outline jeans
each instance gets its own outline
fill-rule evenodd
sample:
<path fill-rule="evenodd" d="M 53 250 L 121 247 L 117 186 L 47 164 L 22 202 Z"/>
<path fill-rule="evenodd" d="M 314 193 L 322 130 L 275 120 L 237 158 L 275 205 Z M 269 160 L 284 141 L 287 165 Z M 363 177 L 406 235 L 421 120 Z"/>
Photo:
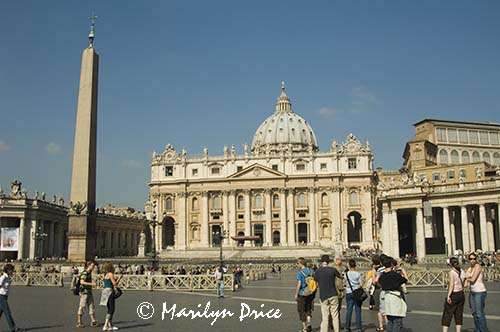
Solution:
<path fill-rule="evenodd" d="M 339 300 L 337 296 L 333 296 L 323 301 L 320 301 L 321 306 L 322 320 L 320 327 L 320 332 L 329 332 L 329 316 L 331 315 L 333 323 L 333 328 L 334 332 L 340 332 L 338 308 L 339 306 Z"/>
<path fill-rule="evenodd" d="M 352 293 L 347 293 L 346 296 L 347 309 L 346 313 L 345 328 L 346 331 L 350 331 L 351 322 L 353 310 L 354 307 L 354 309 L 356 317 L 356 329 L 361 332 L 362 326 L 361 305 L 357 304 Z"/>
<path fill-rule="evenodd" d="M 402 323 L 403 319 L 402 317 L 392 316 L 387 316 L 388 322 L 387 327 L 387 331 L 390 332 L 400 332 L 402 328 L 403 324 Z"/>
<path fill-rule="evenodd" d="M 10 330 L 13 331 L 16 327 L 16 325 L 12 317 L 10 309 L 7 300 L 7 296 L 3 295 L 0 295 L 0 318 L 3 313 L 4 313 Z"/>
<path fill-rule="evenodd" d="M 471 292 L 471 306 L 474 322 L 475 328 L 475 332 L 486 332 L 488 331 L 487 327 L 486 318 L 484 313 L 485 301 L 487 293 L 485 292 Z"/>
<path fill-rule="evenodd" d="M 217 295 L 220 297 L 224 297 L 224 281 L 222 280 L 217 280 L 216 287 L 217 285 Z"/>

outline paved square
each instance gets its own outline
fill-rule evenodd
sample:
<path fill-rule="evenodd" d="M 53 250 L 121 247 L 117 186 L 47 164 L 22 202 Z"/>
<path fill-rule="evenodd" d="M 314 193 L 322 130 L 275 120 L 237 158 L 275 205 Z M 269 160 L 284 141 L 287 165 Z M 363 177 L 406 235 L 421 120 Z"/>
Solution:
<path fill-rule="evenodd" d="M 294 299 L 295 274 L 291 272 L 283 273 L 282 280 L 278 280 L 277 275 L 270 274 L 267 280 L 255 282 L 237 292 L 226 291 L 226 298 L 218 299 L 214 291 L 210 293 L 125 291 L 122 297 L 117 300 L 117 310 L 115 316 L 115 323 L 121 330 L 134 331 L 195 331 L 199 332 L 210 331 L 232 332 L 237 331 L 299 331 L 300 327 Z M 84 322 L 87 326 L 82 329 L 75 328 L 76 314 L 78 298 L 72 294 L 68 288 L 37 287 L 12 287 L 9 302 L 15 319 L 18 325 L 31 331 L 101 331 L 106 309 L 97 305 L 97 317 L 102 326 L 98 328 L 88 327 L 89 320 L 88 315 L 84 316 Z M 441 331 L 440 322 L 443 303 L 446 291 L 440 288 L 411 289 L 408 299 L 409 312 L 404 324 L 415 332 Z M 220 317 L 211 325 L 214 318 L 198 318 L 192 319 L 184 317 L 171 319 L 173 310 L 168 313 L 162 322 L 163 302 L 168 310 L 174 306 L 177 314 L 184 308 L 202 312 L 210 301 L 210 311 L 225 310 L 233 312 L 233 316 Z M 489 284 L 486 305 L 486 312 L 490 331 L 500 331 L 500 319 L 498 308 L 500 301 L 500 284 Z M 280 318 L 255 318 L 247 317 L 240 321 L 241 307 L 246 305 L 250 308 L 259 311 L 267 312 L 272 309 L 279 309 L 281 314 Z M 375 312 L 368 310 L 365 302 L 363 313 L 363 326 L 365 331 L 375 331 Z M 147 320 L 139 318 L 137 307 L 143 302 L 149 302 L 154 308 L 153 318 Z M 464 332 L 473 332 L 473 322 L 467 304 L 464 315 Z M 319 332 L 321 317 L 318 302 L 313 313 L 313 331 Z M 0 331 L 8 331 L 4 317 L 0 321 Z M 151 306 L 145 305 L 142 310 L 143 314 L 151 313 Z M 93 296 L 98 303 L 100 296 L 100 291 L 96 290 Z M 341 316 L 344 322 L 345 308 Z M 278 314 L 274 310 L 269 316 Z"/>

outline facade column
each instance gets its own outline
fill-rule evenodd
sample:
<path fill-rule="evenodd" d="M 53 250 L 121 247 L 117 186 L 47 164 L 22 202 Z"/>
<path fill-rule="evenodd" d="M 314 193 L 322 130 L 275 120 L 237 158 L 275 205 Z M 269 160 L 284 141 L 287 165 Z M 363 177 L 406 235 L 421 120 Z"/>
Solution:
<path fill-rule="evenodd" d="M 399 237 L 398 224 L 397 213 L 397 209 L 393 209 L 395 210 L 391 210 L 391 224 L 392 244 L 392 257 L 398 258 L 400 257 L 399 248 Z"/>
<path fill-rule="evenodd" d="M 295 190 L 293 189 L 289 189 L 288 192 L 288 202 L 287 206 L 288 224 L 288 245 L 291 246 L 295 246 L 296 244 L 295 233 L 295 213 L 294 194 Z"/>
<path fill-rule="evenodd" d="M 229 218 L 229 238 L 228 240 L 231 245 L 234 245 L 233 240 L 229 240 L 231 236 L 236 236 L 236 205 L 235 201 L 236 197 L 236 191 L 232 189 L 229 193 L 229 210 L 228 214 Z"/>
<path fill-rule="evenodd" d="M 473 207 L 471 207 L 467 209 L 468 221 L 469 243 L 470 241 L 470 251 L 474 251 L 477 249 L 477 245 L 475 242 L 475 228 L 474 226 L 477 218 L 477 214 L 476 216 L 475 212 L 473 216 Z"/>
<path fill-rule="evenodd" d="M 417 207 L 416 210 L 416 249 L 417 253 L 416 253 L 418 258 L 422 258 L 426 256 L 425 238 L 424 229 L 424 224 L 423 211 L 421 207 Z"/>
<path fill-rule="evenodd" d="M 200 244 L 202 248 L 206 248 L 208 247 L 209 239 L 209 231 L 208 227 L 209 217 L 208 194 L 208 192 L 204 191 L 203 193 L 202 191 L 201 213 L 202 214 L 201 219 L 201 228 L 200 230 L 201 242 Z"/>
<path fill-rule="evenodd" d="M 466 206 L 462 206 L 460 207 L 461 215 L 461 220 L 462 240 L 463 246 L 462 250 L 464 254 L 470 252 L 471 248 L 469 240 L 469 228 L 468 223 L 469 225 L 468 218 L 467 208 Z"/>
<path fill-rule="evenodd" d="M 452 247 L 451 231 L 450 227 L 449 208 L 450 207 L 443 207 L 443 226 L 445 239 L 446 249 L 446 253 L 448 257 L 453 254 Z"/>
<path fill-rule="evenodd" d="M 286 189 L 282 188 L 279 189 L 280 205 L 280 245 L 282 246 L 286 246 L 287 244 L 287 224 L 286 226 L 287 218 L 287 214 L 286 193 Z"/>
<path fill-rule="evenodd" d="M 310 242 L 313 246 L 317 244 L 317 231 L 316 202 L 316 188 L 312 187 L 310 188 L 309 189 L 309 217 L 310 215 L 309 222 L 310 235 L 309 238 Z"/>
<path fill-rule="evenodd" d="M 331 209 L 330 213 L 331 219 L 331 239 L 332 243 L 341 243 L 340 224 L 340 220 L 338 219 L 339 215 L 340 204 L 338 191 L 339 187 L 332 187 L 330 195 L 330 205 Z"/>
<path fill-rule="evenodd" d="M 227 191 L 223 191 L 222 194 L 222 202 L 223 216 L 222 214 L 223 220 L 223 230 L 226 232 L 230 231 L 229 230 L 229 205 L 228 196 L 229 192 Z M 229 244 L 229 238 L 230 237 L 226 236 L 223 241 L 223 245 L 226 246 Z"/>
<path fill-rule="evenodd" d="M 177 207 L 176 212 L 178 218 L 177 222 L 178 224 L 178 232 L 176 246 L 178 249 L 185 250 L 186 248 L 186 231 L 188 222 L 186 212 L 186 208 L 187 192 L 179 192 L 176 198 Z"/>
<path fill-rule="evenodd" d="M 387 254 L 392 253 L 391 230 L 391 217 L 390 210 L 388 204 L 383 204 L 382 211 L 382 220 L 380 232 L 382 236 L 382 248 L 383 252 Z"/>
<path fill-rule="evenodd" d="M 264 189 L 265 211 L 265 228 L 266 226 L 265 235 L 265 240 L 264 242 L 266 246 L 272 246 L 273 244 L 272 231 L 272 203 L 271 201 L 272 197 L 272 193 L 270 189 L 266 189 L 265 191 Z"/>
<path fill-rule="evenodd" d="M 17 259 L 23 259 L 24 257 L 25 240 L 26 240 L 25 233 L 25 218 L 23 217 L 24 218 L 20 218 L 20 225 L 19 238 L 20 240 L 18 244 L 19 249 L 18 250 L 18 255 Z"/>
<path fill-rule="evenodd" d="M 454 254 L 456 250 L 456 225 L 455 227 L 456 219 L 457 219 L 456 216 L 457 212 L 456 209 L 451 209 L 452 215 L 451 219 L 450 220 L 450 226 L 451 244 L 450 242 L 451 248 L 451 255 L 455 255 Z"/>
<path fill-rule="evenodd" d="M 375 244 L 373 230 L 373 226 L 372 203 L 372 194 L 371 187 L 365 186 L 364 189 L 364 193 L 361 200 L 364 208 L 364 214 L 365 218 L 363 218 L 362 223 L 362 236 L 361 240 L 365 245 L 369 245 L 374 248 Z"/>
<path fill-rule="evenodd" d="M 245 236 L 250 236 L 251 234 L 251 208 L 250 195 L 251 191 L 249 190 L 244 190 L 244 209 L 245 207 L 244 216 L 244 223 L 245 229 L 244 227 Z M 249 241 L 245 241 L 244 244 L 245 247 L 250 246 L 253 244 Z"/>
<path fill-rule="evenodd" d="M 481 240 L 481 248 L 483 252 L 488 251 L 489 248 L 488 243 L 488 233 L 486 217 L 486 211 L 485 204 L 480 204 L 479 207 L 479 216 Z"/>

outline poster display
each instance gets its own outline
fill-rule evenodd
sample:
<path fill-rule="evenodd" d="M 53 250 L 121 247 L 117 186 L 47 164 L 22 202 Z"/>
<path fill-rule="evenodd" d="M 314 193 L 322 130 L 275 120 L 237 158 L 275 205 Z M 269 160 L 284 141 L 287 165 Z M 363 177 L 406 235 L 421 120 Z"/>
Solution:
<path fill-rule="evenodd" d="M 18 251 L 19 243 L 19 228 L 9 228 L 3 227 L 1 228 L 0 249 L 2 251 Z"/>

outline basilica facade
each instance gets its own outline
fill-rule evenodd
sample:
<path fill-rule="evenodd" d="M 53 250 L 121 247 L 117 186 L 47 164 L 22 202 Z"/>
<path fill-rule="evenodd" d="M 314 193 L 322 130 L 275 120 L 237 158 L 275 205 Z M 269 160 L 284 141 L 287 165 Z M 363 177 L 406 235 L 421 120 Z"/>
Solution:
<path fill-rule="evenodd" d="M 334 140 L 327 151 L 320 151 L 315 134 L 309 123 L 292 110 L 292 104 L 283 84 L 274 112 L 257 128 L 251 146 L 243 145 L 243 154 L 238 154 L 234 145 L 224 147 L 221 155 L 211 155 L 205 147 L 201 156 L 189 156 L 184 149 L 178 151 L 169 143 L 161 153 L 153 152 L 149 188 L 149 200 L 147 209 L 158 217 L 155 244 L 158 251 L 172 249 L 179 250 L 214 247 L 219 245 L 220 234 L 224 234 L 223 247 L 324 247 L 341 249 L 350 246 L 366 248 L 375 246 L 376 230 L 374 220 L 373 157 L 369 143 L 362 143 L 351 133 L 339 144 Z"/>

